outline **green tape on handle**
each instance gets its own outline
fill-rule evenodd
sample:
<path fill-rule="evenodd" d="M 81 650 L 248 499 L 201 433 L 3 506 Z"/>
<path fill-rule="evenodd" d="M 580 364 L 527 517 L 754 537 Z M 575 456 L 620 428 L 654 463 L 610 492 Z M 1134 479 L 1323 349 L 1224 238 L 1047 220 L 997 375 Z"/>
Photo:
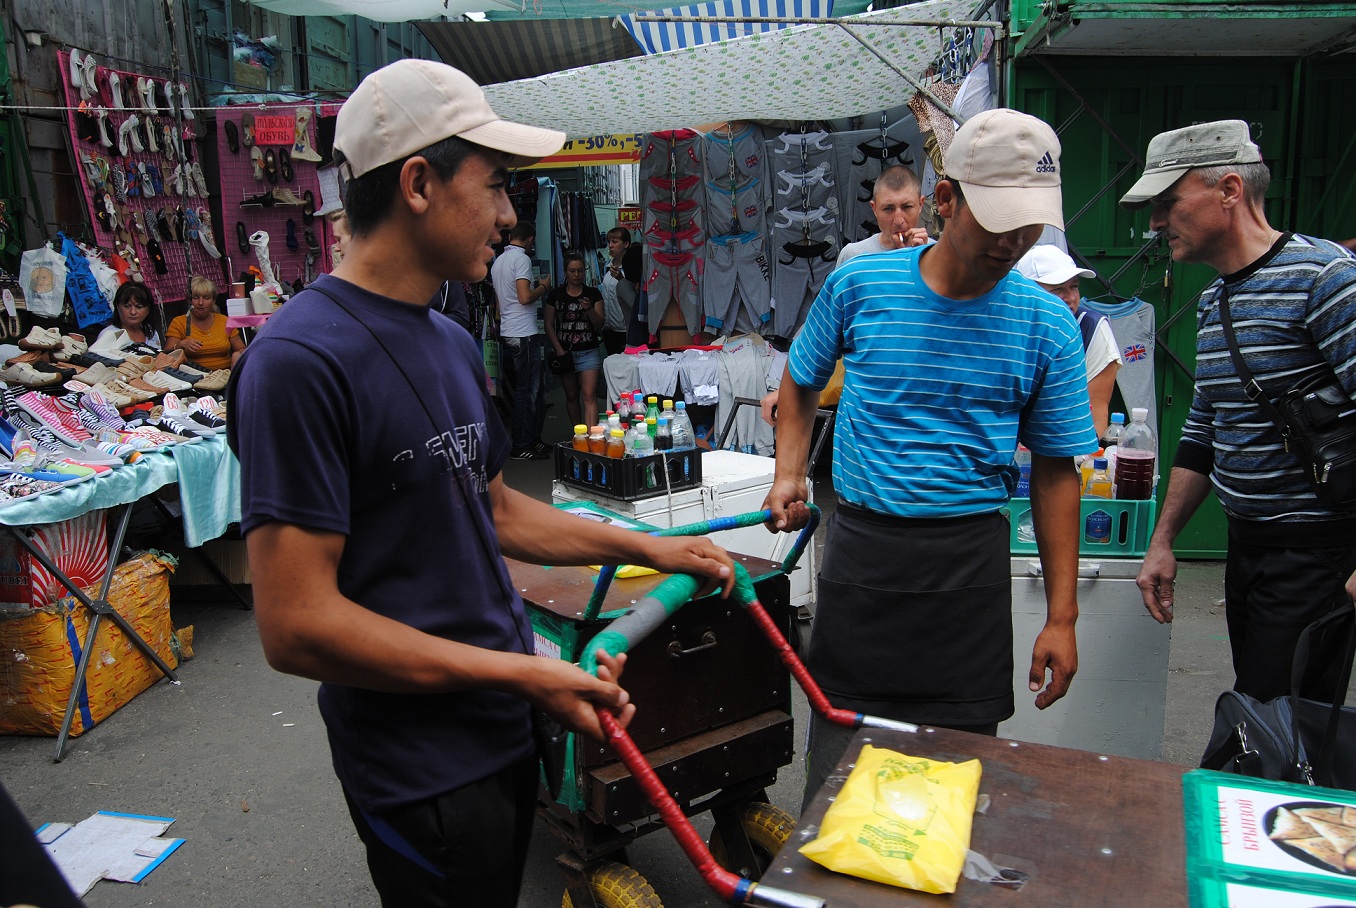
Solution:
<path fill-rule="evenodd" d="M 701 586 L 703 582 L 690 575 L 674 574 L 638 601 L 635 606 L 592 639 L 580 659 L 580 667 L 591 674 L 597 674 L 596 650 L 600 648 L 613 657 L 627 651 L 630 646 L 640 641 L 667 618 L 688 602 Z"/>

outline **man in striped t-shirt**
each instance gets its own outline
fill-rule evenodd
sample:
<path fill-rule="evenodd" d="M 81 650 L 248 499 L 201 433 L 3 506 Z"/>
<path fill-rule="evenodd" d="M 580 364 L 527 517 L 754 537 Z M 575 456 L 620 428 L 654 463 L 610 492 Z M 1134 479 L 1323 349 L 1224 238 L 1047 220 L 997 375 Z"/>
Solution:
<path fill-rule="evenodd" d="M 945 158 L 947 177 L 938 182 L 934 198 L 947 226 L 936 244 L 858 257 L 830 274 L 790 352 L 780 397 L 775 481 L 766 501 L 780 530 L 804 525 L 808 444 L 817 396 L 841 356 L 846 370 L 835 430 L 833 476 L 840 503 L 829 523 L 807 665 L 836 707 L 894 719 L 992 734 L 1014 712 L 1009 527 L 1002 511 L 1017 485 L 1014 451 L 1019 441 L 1032 450 L 1031 495 L 1046 584 L 1048 617 L 1033 651 L 1029 682 L 1041 709 L 1063 696 L 1077 668 L 1076 644 L 1079 483 L 1071 458 L 1095 449 L 1080 334 L 1067 306 L 1012 269 L 1049 224 L 1063 227 L 1058 140 L 1050 126 L 1031 116 L 1004 109 L 984 112 L 963 124 Z M 812 717 L 807 758 L 806 803 L 842 754 L 851 733 Z"/>
<path fill-rule="evenodd" d="M 1229 539 L 1226 572 L 1226 610 L 1237 690 L 1264 701 L 1289 693 L 1291 664 L 1298 635 L 1312 621 L 1349 602 L 1342 585 L 1356 567 L 1356 510 L 1337 510 L 1320 502 L 1266 412 L 1246 395 L 1221 328 L 1219 303 L 1226 295 L 1241 355 L 1266 395 L 1275 402 L 1308 371 L 1332 368 L 1350 397 L 1356 396 L 1356 260 L 1339 244 L 1273 229 L 1262 208 L 1271 175 L 1243 120 L 1225 120 L 1158 134 L 1149 144 L 1146 172 L 1120 203 L 1129 209 L 1152 205 L 1150 224 L 1166 241 L 1176 262 L 1205 263 L 1221 274 L 1200 296 L 1195 393 L 1172 469 L 1169 488 L 1138 581 L 1148 611 L 1160 622 L 1172 621 L 1176 567 L 1172 541 L 1213 487 L 1228 517 Z M 1330 695 L 1335 691 L 1314 689 L 1309 696 Z"/>

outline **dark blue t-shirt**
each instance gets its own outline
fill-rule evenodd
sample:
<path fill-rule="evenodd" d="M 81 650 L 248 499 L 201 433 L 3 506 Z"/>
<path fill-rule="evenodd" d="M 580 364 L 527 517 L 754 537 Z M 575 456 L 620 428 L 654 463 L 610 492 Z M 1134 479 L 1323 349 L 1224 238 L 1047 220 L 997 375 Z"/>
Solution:
<path fill-rule="evenodd" d="M 481 356 L 467 333 L 436 312 L 372 294 L 329 275 L 313 284 L 341 300 L 362 322 L 313 288 L 300 293 L 269 320 L 241 359 L 230 390 L 229 442 L 241 461 L 243 533 L 274 520 L 347 536 L 337 575 L 341 593 L 368 609 L 437 636 L 498 651 L 530 652 L 531 631 L 521 600 L 513 589 L 498 546 L 487 489 L 510 452 L 507 434 L 486 390 Z M 374 812 L 444 793 L 527 758 L 532 752 L 528 705 L 518 697 L 491 691 L 414 695 L 385 693 L 328 683 L 318 693 L 338 777 L 361 807 Z M 397 358 L 418 394 L 370 332 L 369 326 Z"/>

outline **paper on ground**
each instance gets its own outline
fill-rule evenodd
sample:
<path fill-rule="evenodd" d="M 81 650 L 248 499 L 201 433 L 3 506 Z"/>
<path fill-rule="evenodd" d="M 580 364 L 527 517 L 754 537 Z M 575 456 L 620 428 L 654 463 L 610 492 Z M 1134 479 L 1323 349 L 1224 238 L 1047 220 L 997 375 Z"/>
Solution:
<path fill-rule="evenodd" d="M 78 824 L 52 823 L 41 827 L 36 834 L 62 872 L 71 888 L 82 898 L 101 879 L 139 883 L 185 840 L 160 837 L 175 820 L 169 818 L 100 811 Z"/>

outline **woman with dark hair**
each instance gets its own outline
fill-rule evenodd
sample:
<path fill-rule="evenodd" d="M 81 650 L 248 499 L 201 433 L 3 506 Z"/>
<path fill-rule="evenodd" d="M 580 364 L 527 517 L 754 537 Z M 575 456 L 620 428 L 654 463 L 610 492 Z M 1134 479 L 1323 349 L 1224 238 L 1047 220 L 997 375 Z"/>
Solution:
<path fill-rule="evenodd" d="M 128 281 L 119 286 L 114 297 L 112 322 L 101 331 L 96 343 L 102 347 L 110 344 L 113 340 L 104 338 L 120 330 L 125 332 L 125 339 L 117 344 L 118 349 L 133 344 L 140 344 L 159 351 L 162 347 L 162 335 L 159 311 L 152 298 L 151 292 L 145 284 L 134 281 Z"/>
<path fill-rule="evenodd" d="M 598 288 L 584 285 L 585 259 L 577 253 L 567 253 L 564 258 L 566 284 L 551 290 L 545 301 L 544 318 L 547 339 L 555 355 L 552 360 L 552 371 L 559 375 L 566 397 L 567 408 L 571 425 L 583 423 L 592 425 L 595 418 L 597 384 L 602 362 L 599 333 L 604 321 L 603 297 Z"/>

